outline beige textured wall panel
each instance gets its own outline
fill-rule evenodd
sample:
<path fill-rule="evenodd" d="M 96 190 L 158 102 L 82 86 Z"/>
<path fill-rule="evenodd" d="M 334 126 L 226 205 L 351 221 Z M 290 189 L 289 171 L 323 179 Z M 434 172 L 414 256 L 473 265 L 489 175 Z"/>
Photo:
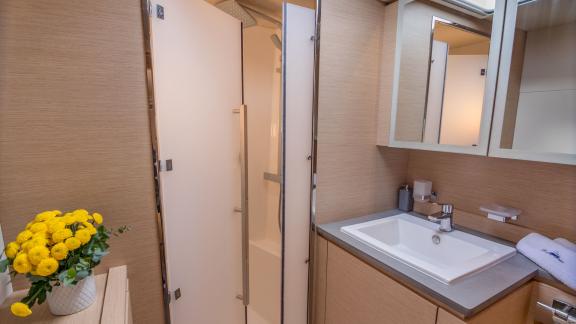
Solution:
<path fill-rule="evenodd" d="M 102 273 L 110 266 L 126 264 L 131 283 L 135 323 L 163 323 L 163 315 L 160 261 L 155 214 L 155 205 L 145 79 L 145 69 L 140 0 L 69 1 L 59 0 L 5 0 L 0 7 L 0 217 L 7 239 L 13 239 L 17 233 L 37 212 L 49 209 L 67 210 L 81 208 L 100 211 L 105 217 L 106 224 L 115 227 L 125 224 L 132 227 L 132 231 L 122 237 L 111 239 L 111 253 L 97 270 Z"/>
<path fill-rule="evenodd" d="M 377 148 L 376 143 L 376 130 L 380 72 L 382 25 L 384 14 L 384 6 L 381 2 L 372 0 L 322 0 L 322 10 L 320 52 L 318 137 L 318 166 L 317 223 L 324 223 L 394 208 L 396 204 L 397 188 L 405 179 L 406 151 L 386 148 Z"/>
<path fill-rule="evenodd" d="M 483 215 L 479 208 L 481 204 L 498 203 L 523 210 L 517 221 L 510 222 L 554 238 L 560 236 L 576 242 L 576 180 L 576 166 L 483 157 L 468 155 L 422 151 L 410 151 L 408 174 L 409 181 L 421 178 L 433 181 L 433 190 L 439 194 L 439 201 L 453 203 L 457 209 L 477 215 Z"/>

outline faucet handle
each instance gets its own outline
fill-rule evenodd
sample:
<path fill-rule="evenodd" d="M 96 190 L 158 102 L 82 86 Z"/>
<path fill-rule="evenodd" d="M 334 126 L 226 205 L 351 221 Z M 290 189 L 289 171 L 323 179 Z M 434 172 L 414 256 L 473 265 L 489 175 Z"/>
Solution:
<path fill-rule="evenodd" d="M 453 208 L 454 208 L 453 204 L 442 204 L 442 213 L 450 214 L 453 213 Z"/>

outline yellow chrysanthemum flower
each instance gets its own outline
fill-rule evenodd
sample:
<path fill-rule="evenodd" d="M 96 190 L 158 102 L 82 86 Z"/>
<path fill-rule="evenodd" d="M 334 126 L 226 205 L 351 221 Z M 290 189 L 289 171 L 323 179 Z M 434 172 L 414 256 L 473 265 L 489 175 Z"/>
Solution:
<path fill-rule="evenodd" d="M 25 253 L 19 253 L 15 258 L 12 265 L 15 271 L 21 274 L 25 274 L 31 271 L 32 267 L 28 259 L 28 255 Z"/>
<path fill-rule="evenodd" d="M 88 220 L 88 216 L 89 212 L 84 209 L 78 209 L 73 212 L 73 214 L 77 222 L 84 222 Z"/>
<path fill-rule="evenodd" d="M 37 237 L 33 237 L 29 242 L 31 243 L 31 247 L 29 248 L 36 246 L 44 246 L 48 245 L 48 241 L 46 238 L 39 236 Z"/>
<path fill-rule="evenodd" d="M 65 244 L 67 247 L 69 251 L 71 251 L 75 250 L 81 246 L 81 241 L 78 239 L 74 237 L 71 237 L 65 240 Z"/>
<path fill-rule="evenodd" d="M 29 250 L 29 249 L 33 247 L 34 246 L 32 242 L 33 241 L 28 241 L 24 242 L 21 246 L 21 251 L 25 252 L 26 254 Z"/>
<path fill-rule="evenodd" d="M 67 228 L 61 230 L 59 230 L 52 234 L 52 240 L 56 243 L 62 242 L 63 241 L 68 238 L 73 236 L 73 234 L 71 230 Z"/>
<path fill-rule="evenodd" d="M 92 216 L 96 224 L 101 224 L 103 221 L 103 216 L 101 214 L 97 213 L 93 213 L 93 215 Z"/>
<path fill-rule="evenodd" d="M 66 223 L 63 219 L 64 218 L 57 217 L 59 218 L 55 218 L 49 221 L 48 226 L 48 232 L 50 233 L 54 233 L 65 228 L 67 224 Z"/>
<path fill-rule="evenodd" d="M 28 254 L 28 258 L 31 264 L 33 265 L 37 265 L 43 260 L 49 257 L 50 253 L 50 250 L 45 246 L 34 246 L 29 250 Z"/>
<path fill-rule="evenodd" d="M 48 227 L 45 223 L 35 223 L 30 227 L 30 231 L 31 231 L 34 233 L 44 232 L 47 231 Z"/>
<path fill-rule="evenodd" d="M 16 239 L 17 243 L 21 244 L 30 239 L 31 237 L 32 239 L 33 234 L 34 233 L 29 230 L 24 230 L 18 234 Z"/>
<path fill-rule="evenodd" d="M 14 259 L 19 251 L 20 247 L 20 246 L 18 243 L 14 242 L 10 242 L 5 248 L 5 253 L 8 259 Z"/>
<path fill-rule="evenodd" d="M 62 260 L 66 258 L 68 254 L 69 250 L 66 244 L 61 242 L 62 243 L 58 243 L 52 247 L 51 251 L 51 255 L 57 260 Z"/>
<path fill-rule="evenodd" d="M 62 219 L 65 223 L 65 225 L 70 225 L 76 222 L 76 217 L 71 213 L 66 213 L 62 218 Z"/>
<path fill-rule="evenodd" d="M 36 215 L 35 220 L 37 222 L 43 222 L 53 218 L 56 217 L 56 213 L 53 211 L 46 211 Z"/>
<path fill-rule="evenodd" d="M 49 233 L 47 231 L 43 231 L 41 232 L 37 232 L 33 234 L 32 239 L 37 238 L 42 238 L 46 239 L 50 237 Z"/>
<path fill-rule="evenodd" d="M 95 235 L 97 232 L 96 228 L 90 223 L 88 222 L 83 222 L 82 225 L 85 228 L 89 231 L 90 235 Z"/>
<path fill-rule="evenodd" d="M 36 269 L 37 274 L 41 276 L 48 276 L 52 274 L 58 270 L 59 265 L 57 260 L 53 258 L 49 257 L 50 258 L 43 259 L 38 265 Z"/>
<path fill-rule="evenodd" d="M 27 224 L 25 229 L 28 230 L 32 227 L 31 226 L 35 224 L 36 222 L 34 221 L 32 221 L 28 223 Z"/>
<path fill-rule="evenodd" d="M 81 229 L 76 231 L 75 236 L 82 244 L 85 244 L 89 242 L 91 238 L 91 236 L 89 230 L 85 229 Z"/>
<path fill-rule="evenodd" d="M 12 304 L 10 309 L 11 309 L 12 314 L 19 317 L 26 317 L 32 314 L 32 312 L 27 304 L 21 302 L 17 302 Z"/>

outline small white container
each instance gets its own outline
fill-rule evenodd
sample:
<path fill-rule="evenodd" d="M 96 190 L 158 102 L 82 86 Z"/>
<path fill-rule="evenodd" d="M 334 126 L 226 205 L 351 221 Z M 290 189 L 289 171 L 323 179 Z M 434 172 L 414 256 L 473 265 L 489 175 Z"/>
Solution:
<path fill-rule="evenodd" d="M 432 182 L 427 180 L 415 180 L 414 182 L 413 193 L 414 201 L 425 202 L 429 201 L 431 196 L 432 190 Z"/>

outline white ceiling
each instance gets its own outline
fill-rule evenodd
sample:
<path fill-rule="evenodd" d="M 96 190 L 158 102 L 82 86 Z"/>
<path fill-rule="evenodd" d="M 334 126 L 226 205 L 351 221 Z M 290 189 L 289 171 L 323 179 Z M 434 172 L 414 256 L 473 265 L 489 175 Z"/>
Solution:
<path fill-rule="evenodd" d="M 238 0 L 239 3 L 248 7 L 253 8 L 267 15 L 272 17 L 278 21 L 282 21 L 282 6 L 283 0 Z M 288 2 L 298 5 L 310 8 L 315 8 L 316 0 L 288 0 Z M 259 24 L 268 27 L 273 27 L 275 26 L 265 19 L 254 12 L 250 12 L 257 20 Z M 205 0 L 212 4 L 216 4 L 224 0 Z"/>

